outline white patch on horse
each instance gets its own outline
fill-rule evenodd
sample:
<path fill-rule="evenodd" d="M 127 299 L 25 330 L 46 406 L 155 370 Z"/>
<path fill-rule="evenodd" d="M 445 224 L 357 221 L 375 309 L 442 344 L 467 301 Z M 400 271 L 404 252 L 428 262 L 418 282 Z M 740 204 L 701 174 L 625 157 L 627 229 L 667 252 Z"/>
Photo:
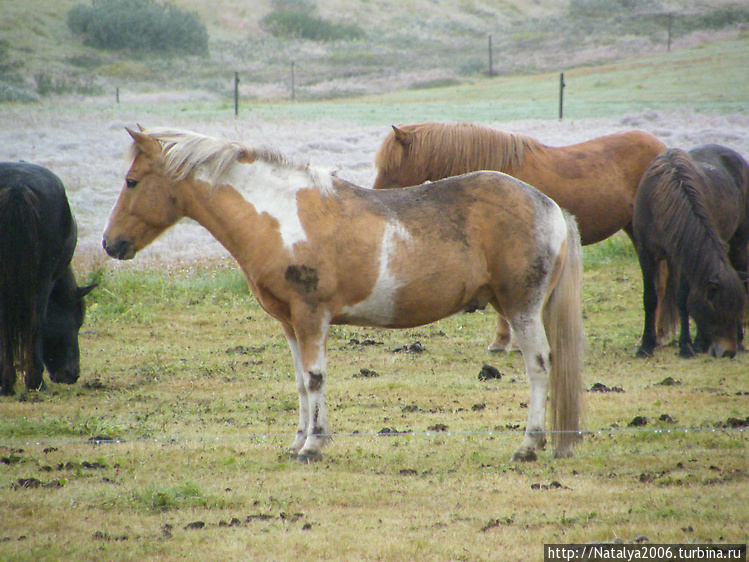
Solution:
<path fill-rule="evenodd" d="M 391 259 L 397 248 L 399 242 L 411 240 L 411 236 L 402 224 L 394 221 L 387 224 L 383 235 L 380 249 L 378 277 L 371 293 L 367 298 L 353 305 L 342 308 L 342 314 L 354 321 L 364 321 L 373 325 L 386 326 L 393 324 L 397 312 L 394 298 L 402 283 L 395 275 L 391 269 Z"/>
<path fill-rule="evenodd" d="M 332 177 L 322 171 L 282 167 L 260 161 L 249 164 L 238 164 L 233 166 L 222 179 L 222 183 L 232 185 L 259 214 L 266 213 L 278 221 L 280 234 L 287 250 L 291 251 L 295 243 L 307 241 L 307 235 L 298 215 L 297 194 L 302 189 L 320 189 L 324 194 L 332 191 Z"/>

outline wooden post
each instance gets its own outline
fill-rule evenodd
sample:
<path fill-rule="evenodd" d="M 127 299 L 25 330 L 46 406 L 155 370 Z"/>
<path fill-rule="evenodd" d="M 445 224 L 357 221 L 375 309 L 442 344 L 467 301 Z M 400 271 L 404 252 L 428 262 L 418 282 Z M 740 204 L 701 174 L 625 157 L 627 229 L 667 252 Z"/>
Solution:
<path fill-rule="evenodd" d="M 293 60 L 291 63 L 291 97 L 292 101 L 295 101 L 295 64 Z"/>
<path fill-rule="evenodd" d="M 238 103 L 239 99 L 238 88 L 239 83 L 238 72 L 235 72 L 234 83 L 234 107 L 235 117 L 238 117 Z"/>
<path fill-rule="evenodd" d="M 119 88 L 118 86 L 116 89 L 116 103 L 118 104 L 120 103 Z"/>
<path fill-rule="evenodd" d="M 492 41 L 492 36 L 493 35 L 489 34 L 488 39 L 488 45 L 489 65 L 489 69 L 488 73 L 489 77 L 493 77 L 493 64 Z"/>
<path fill-rule="evenodd" d="M 564 78 L 564 73 L 560 73 L 560 78 L 559 101 L 559 119 L 562 120 L 563 116 L 563 93 L 565 85 Z"/>
<path fill-rule="evenodd" d="M 668 15 L 667 30 L 667 51 L 670 52 L 671 42 L 671 35 L 672 25 L 673 13 L 669 11 Z"/>

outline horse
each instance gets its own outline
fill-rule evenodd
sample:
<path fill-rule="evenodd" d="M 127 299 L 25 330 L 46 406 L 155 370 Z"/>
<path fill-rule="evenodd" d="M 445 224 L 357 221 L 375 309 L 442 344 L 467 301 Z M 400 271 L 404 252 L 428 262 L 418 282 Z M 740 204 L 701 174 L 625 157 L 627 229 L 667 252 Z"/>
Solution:
<path fill-rule="evenodd" d="M 655 344 L 654 312 L 658 303 L 654 273 L 660 261 L 666 261 L 674 283 L 678 283 L 676 302 L 680 320 L 679 355 L 690 358 L 699 352 L 708 352 L 717 357 L 734 357 L 741 344 L 743 334 L 742 321 L 746 314 L 747 298 L 742 278 L 746 279 L 749 266 L 749 164 L 739 153 L 719 145 L 709 144 L 697 147 L 687 152 L 674 148 L 657 157 L 644 174 L 635 201 L 633 225 L 636 249 L 643 276 L 644 330 L 637 356 L 642 357 L 652 356 Z M 694 344 L 690 338 L 689 318 L 695 319 L 697 333 Z"/>
<path fill-rule="evenodd" d="M 562 211 L 551 199 L 518 180 L 497 172 L 475 173 L 416 188 L 380 191 L 359 187 L 306 164 L 295 163 L 269 148 L 256 148 L 187 131 L 163 128 L 130 131 L 132 163 L 103 235 L 103 247 L 112 258 L 130 259 L 184 216 L 205 227 L 235 257 L 260 306 L 280 323 L 291 350 L 299 399 L 299 426 L 289 452 L 302 462 L 316 461 L 330 436 L 324 396 L 327 367 L 326 340 L 330 325 L 353 325 L 392 328 L 414 328 L 460 312 L 492 305 L 509 319 L 523 351 L 530 390 L 528 425 L 513 460 L 535 460 L 546 443 L 545 424 L 546 401 L 550 393 L 553 455 L 570 456 L 579 437 L 582 379 L 581 247 L 574 218 Z"/>
<path fill-rule="evenodd" d="M 78 287 L 70 264 L 77 242 L 77 229 L 62 182 L 53 172 L 41 166 L 22 162 L 1 162 L 0 167 L 0 347 L 2 359 L 0 394 L 11 395 L 15 394 L 16 364 L 20 363 L 27 391 L 44 388 L 43 373 L 46 364 L 52 382 L 70 384 L 76 383 L 80 373 L 78 335 L 83 322 L 85 307 L 84 298 L 96 285 Z"/>
<path fill-rule="evenodd" d="M 479 170 L 495 170 L 503 172 L 534 186 L 576 217 L 583 246 L 606 239 L 621 229 L 632 239 L 632 211 L 637 187 L 644 171 L 655 157 L 667 149 L 666 145 L 646 132 L 635 130 L 614 133 L 574 145 L 555 147 L 545 145 L 532 136 L 498 130 L 472 123 L 447 123 L 427 122 L 393 127 L 378 149 L 375 159 L 377 175 L 372 188 L 379 189 L 411 186 Z M 488 350 L 499 351 L 509 348 L 510 333 L 506 322 L 499 317 L 495 338 Z M 673 330 L 673 318 L 664 317 L 659 323 L 659 340 L 665 340 Z"/>

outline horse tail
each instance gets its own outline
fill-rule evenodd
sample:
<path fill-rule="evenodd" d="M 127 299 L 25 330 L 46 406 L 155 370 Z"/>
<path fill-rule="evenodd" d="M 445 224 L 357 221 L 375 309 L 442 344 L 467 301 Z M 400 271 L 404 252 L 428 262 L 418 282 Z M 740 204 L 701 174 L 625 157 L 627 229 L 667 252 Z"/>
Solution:
<path fill-rule="evenodd" d="M 666 344 L 668 339 L 673 337 L 676 334 L 679 321 L 679 317 L 678 308 L 676 302 L 676 296 L 679 282 L 678 275 L 678 271 L 669 268 L 666 261 L 662 261 L 657 267 L 656 272 L 656 284 L 663 287 L 663 294 L 659 296 L 659 312 L 656 338 L 657 337 L 658 344 Z"/>
<path fill-rule="evenodd" d="M 34 343 L 34 329 L 36 321 L 35 298 L 39 264 L 39 249 L 38 234 L 41 226 L 40 203 L 36 195 L 27 187 L 8 187 L 0 192 L 0 285 L 0 341 L 3 351 L 3 390 L 12 394 L 15 381 L 15 363 L 18 358 L 25 374 L 33 365 Z"/>
<path fill-rule="evenodd" d="M 575 218 L 567 212 L 563 211 L 567 229 L 566 253 L 563 266 L 557 283 L 550 295 L 544 311 L 544 325 L 551 350 L 550 405 L 552 444 L 555 456 L 571 456 L 573 446 L 580 438 L 583 390 L 582 372 L 584 349 L 584 338 L 582 318 L 582 250 L 578 228 Z"/>

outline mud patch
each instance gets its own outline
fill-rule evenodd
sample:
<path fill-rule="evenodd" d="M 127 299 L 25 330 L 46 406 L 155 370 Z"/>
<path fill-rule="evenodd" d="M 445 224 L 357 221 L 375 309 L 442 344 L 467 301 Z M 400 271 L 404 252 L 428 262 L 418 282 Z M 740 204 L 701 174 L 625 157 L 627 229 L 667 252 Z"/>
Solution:
<path fill-rule="evenodd" d="M 572 490 L 568 487 L 555 480 L 547 484 L 549 485 L 536 483 L 531 485 L 531 490 L 552 490 L 556 489 L 567 490 Z"/>
<path fill-rule="evenodd" d="M 587 391 L 591 392 L 610 393 L 608 392 L 622 393 L 626 391 L 623 388 L 615 386 L 613 387 L 609 387 L 601 383 L 597 383 L 593 384 L 591 388 Z"/>
<path fill-rule="evenodd" d="M 359 372 L 351 376 L 354 378 L 376 378 L 381 377 L 379 373 L 373 370 L 366 368 L 361 368 Z"/>
<path fill-rule="evenodd" d="M 481 381 L 492 380 L 501 380 L 502 374 L 497 368 L 487 364 L 484 364 L 481 369 L 478 375 L 478 379 Z"/>
<path fill-rule="evenodd" d="M 398 348 L 393 349 L 393 353 L 399 353 L 420 354 L 426 350 L 420 342 L 416 342 L 409 345 L 405 345 L 397 347 Z"/>

